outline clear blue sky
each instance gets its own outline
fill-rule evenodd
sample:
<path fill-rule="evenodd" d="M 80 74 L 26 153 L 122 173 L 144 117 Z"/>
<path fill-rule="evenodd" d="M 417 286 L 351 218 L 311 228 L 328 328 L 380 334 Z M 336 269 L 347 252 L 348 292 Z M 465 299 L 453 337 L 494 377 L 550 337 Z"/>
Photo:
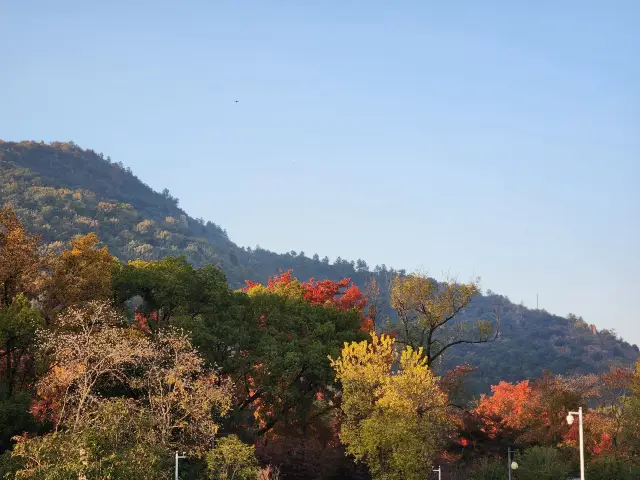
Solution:
<path fill-rule="evenodd" d="M 558 314 L 576 313 L 600 328 L 613 328 L 633 343 L 640 343 L 640 45 L 640 2 L 636 1 L 347 1 L 125 1 L 5 0 L 0 3 L 0 139 L 71 140 L 123 162 L 154 189 L 169 188 L 189 214 L 219 223 L 238 244 L 354 259 L 412 270 L 420 267 L 440 279 L 448 271 L 463 280 L 480 275 L 484 286 L 534 308 L 538 292 L 541 307 Z"/>

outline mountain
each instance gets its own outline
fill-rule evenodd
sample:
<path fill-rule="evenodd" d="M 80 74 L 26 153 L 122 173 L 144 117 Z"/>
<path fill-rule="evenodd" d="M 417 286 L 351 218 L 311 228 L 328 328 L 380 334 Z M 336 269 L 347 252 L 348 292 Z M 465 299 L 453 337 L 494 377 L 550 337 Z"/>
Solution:
<path fill-rule="evenodd" d="M 365 262 L 337 259 L 331 264 L 328 258 L 308 257 L 302 252 L 278 254 L 257 247 L 253 249 L 240 247 L 231 241 L 223 228 L 211 222 L 193 218 L 179 208 L 178 201 L 166 189 L 161 193 L 156 192 L 134 175 L 130 169 L 93 150 L 82 149 L 73 143 L 4 142 L 0 140 L 0 203 L 11 203 L 30 230 L 40 235 L 49 249 L 61 249 L 73 235 L 96 232 L 112 253 L 124 261 L 136 258 L 151 259 L 182 254 L 194 265 L 214 264 L 225 272 L 231 287 L 242 287 L 245 280 L 263 281 L 280 270 L 292 269 L 298 278 L 334 279 L 349 277 L 361 287 L 372 277 L 378 280 L 384 298 L 389 278 L 405 272 L 378 266 L 370 272 Z M 444 369 L 467 361 L 479 369 L 471 376 L 473 392 L 486 391 L 488 386 L 501 380 L 514 381 L 537 376 L 546 370 L 559 374 L 583 374 L 603 371 L 614 365 L 631 365 L 638 357 L 638 347 L 621 340 L 614 332 L 597 329 L 574 315 L 565 318 L 514 304 L 506 297 L 489 292 L 474 299 L 462 315 L 476 316 L 498 311 L 501 324 L 501 338 L 494 343 L 477 345 L 459 345 L 445 358 Z"/>

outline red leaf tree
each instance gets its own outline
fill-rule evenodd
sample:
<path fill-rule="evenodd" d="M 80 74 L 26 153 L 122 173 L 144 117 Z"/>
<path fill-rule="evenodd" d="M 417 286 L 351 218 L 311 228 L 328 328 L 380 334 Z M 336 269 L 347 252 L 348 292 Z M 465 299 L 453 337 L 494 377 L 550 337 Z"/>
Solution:
<path fill-rule="evenodd" d="M 292 270 L 282 271 L 281 269 L 280 274 L 269 278 L 266 286 L 257 282 L 245 281 L 246 285 L 242 290 L 248 293 L 263 290 L 289 297 L 304 300 L 310 304 L 329 306 L 344 311 L 355 309 L 361 312 L 361 324 L 360 331 L 369 332 L 374 329 L 374 321 L 365 310 L 368 301 L 363 295 L 359 287 L 354 284 L 349 277 L 337 281 L 329 280 L 316 280 L 312 277 L 306 282 L 301 282 L 292 275 Z"/>

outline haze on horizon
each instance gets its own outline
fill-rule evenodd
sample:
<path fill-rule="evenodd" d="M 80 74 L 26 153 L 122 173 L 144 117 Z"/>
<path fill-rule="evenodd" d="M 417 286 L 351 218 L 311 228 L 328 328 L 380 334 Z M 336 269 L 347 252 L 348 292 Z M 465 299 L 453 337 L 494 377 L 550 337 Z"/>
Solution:
<path fill-rule="evenodd" d="M 640 44 L 640 4 L 631 0 L 544 2 L 516 5 L 507 1 L 447 3 L 410 1 L 296 2 L 189 2 L 189 6 L 169 1 L 103 2 L 24 0 L 0 5 L 0 41 L 3 57 L 0 88 L 0 139 L 72 141 L 121 161 L 156 190 L 167 187 L 189 214 L 219 223 L 237 244 L 355 259 L 410 270 L 421 268 L 441 279 L 447 271 L 464 280 L 481 275 L 483 286 L 533 308 L 538 294 L 541 308 L 560 315 L 572 312 L 600 328 L 614 329 L 631 343 L 640 343 L 637 300 L 640 287 L 640 107 L 640 67 L 637 55 Z"/>

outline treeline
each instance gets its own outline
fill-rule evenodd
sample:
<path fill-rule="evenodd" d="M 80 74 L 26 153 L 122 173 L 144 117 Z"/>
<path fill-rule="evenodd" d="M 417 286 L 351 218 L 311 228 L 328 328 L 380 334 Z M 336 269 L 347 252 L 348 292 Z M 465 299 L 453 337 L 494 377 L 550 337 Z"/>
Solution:
<path fill-rule="evenodd" d="M 466 364 L 437 375 L 451 350 L 492 343 L 500 334 L 500 315 L 462 315 L 480 291 L 476 283 L 437 282 L 419 275 L 395 276 L 389 286 L 389 297 L 397 322 L 381 322 L 380 287 L 373 281 L 363 291 L 348 279 L 299 281 L 287 270 L 264 283 L 248 282 L 242 290 L 233 290 L 220 270 L 210 264 L 196 269 L 183 257 L 122 262 L 114 258 L 94 233 L 78 236 L 57 252 L 43 250 L 38 238 L 26 230 L 11 207 L 0 208 L 0 471 L 5 478 L 80 479 L 171 479 L 176 451 L 187 453 L 180 463 L 180 478 L 357 478 L 408 479 L 428 478 L 434 465 L 442 465 L 445 478 L 506 479 L 504 456 L 508 445 L 518 450 L 518 479 L 559 479 L 577 465 L 576 425 L 570 427 L 564 420 L 568 409 L 584 408 L 589 478 L 637 478 L 639 445 L 634 435 L 640 421 L 640 372 L 621 368 L 606 374 L 575 377 L 547 376 L 515 384 L 500 383 L 486 396 L 473 400 L 464 389 L 465 379 L 474 369 Z"/>

